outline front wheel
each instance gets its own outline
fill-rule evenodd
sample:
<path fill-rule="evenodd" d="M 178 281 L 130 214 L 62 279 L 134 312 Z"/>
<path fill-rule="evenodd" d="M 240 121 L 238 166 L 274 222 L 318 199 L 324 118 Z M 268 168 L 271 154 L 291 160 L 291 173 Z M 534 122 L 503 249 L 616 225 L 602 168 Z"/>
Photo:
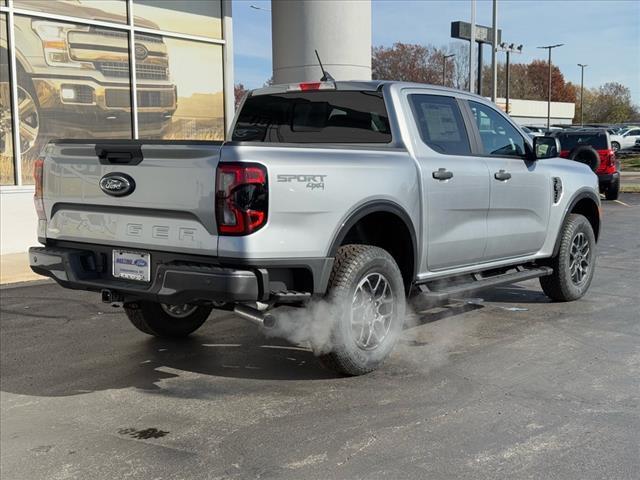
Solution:
<path fill-rule="evenodd" d="M 595 236 L 591 224 L 584 216 L 576 214 L 570 214 L 565 221 L 561 231 L 560 245 L 557 255 L 550 260 L 550 266 L 554 269 L 552 274 L 540 278 L 540 284 L 545 294 L 553 300 L 566 302 L 581 298 L 587 292 L 594 275 L 596 258 L 595 251 L 596 245 Z"/>
<path fill-rule="evenodd" d="M 124 306 L 125 313 L 133 325 L 139 330 L 150 335 L 166 338 L 178 338 L 185 337 L 197 330 L 207 319 L 213 307 L 184 304 L 185 305 L 171 305 L 145 301 L 132 303 Z"/>
<path fill-rule="evenodd" d="M 391 352 L 402 330 L 405 314 L 405 292 L 403 280 L 399 269 L 395 261 L 387 251 L 377 247 L 365 245 L 345 245 L 338 250 L 330 280 L 328 298 L 331 308 L 332 318 L 328 319 L 331 323 L 330 345 L 321 347 L 330 351 L 319 356 L 321 361 L 327 367 L 339 373 L 347 375 L 360 375 L 373 371 L 381 365 Z"/>
<path fill-rule="evenodd" d="M 620 146 L 619 142 L 613 141 L 612 143 L 611 141 L 611 146 L 614 152 L 618 152 L 616 151 L 620 150 Z"/>

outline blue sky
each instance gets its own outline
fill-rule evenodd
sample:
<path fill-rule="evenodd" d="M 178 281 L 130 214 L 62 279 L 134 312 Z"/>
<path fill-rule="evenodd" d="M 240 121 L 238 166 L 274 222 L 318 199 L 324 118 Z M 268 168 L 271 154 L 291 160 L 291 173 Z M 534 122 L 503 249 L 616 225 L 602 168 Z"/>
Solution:
<path fill-rule="evenodd" d="M 534 47 L 564 42 L 563 47 L 554 50 L 552 62 L 559 66 L 567 80 L 580 84 L 580 70 L 576 63 L 585 63 L 589 65 L 585 71 L 585 86 L 594 87 L 610 81 L 618 81 L 631 89 L 635 104 L 640 104 L 640 0 L 499 0 L 498 18 L 503 40 L 524 45 L 524 54 L 515 57 L 515 61 L 528 62 L 535 58 L 546 59 L 546 51 Z M 457 20 L 470 21 L 470 2 L 466 0 L 372 0 L 372 44 L 389 46 L 396 42 L 444 45 L 450 43 L 450 23 Z M 260 87 L 271 75 L 271 26 L 268 0 L 233 0 L 235 82 L 250 88 Z M 492 5 L 491 0 L 477 0 L 477 24 L 491 25 Z M 261 7 L 266 10 L 254 10 L 250 5 Z M 491 58 L 487 47 L 484 58 Z"/>

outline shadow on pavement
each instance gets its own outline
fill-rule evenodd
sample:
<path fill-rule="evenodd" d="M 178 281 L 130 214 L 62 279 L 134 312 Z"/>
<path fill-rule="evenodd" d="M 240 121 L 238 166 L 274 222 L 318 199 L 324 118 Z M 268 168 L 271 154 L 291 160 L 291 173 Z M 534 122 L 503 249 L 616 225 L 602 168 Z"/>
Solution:
<path fill-rule="evenodd" d="M 78 298 L 42 295 L 15 296 L 11 294 L 2 297 L 1 390 L 12 393 L 39 396 L 66 396 L 98 391 L 133 387 L 146 390 L 161 392 L 158 383 L 164 379 L 173 378 L 184 372 L 216 377 L 270 381 L 310 381 L 337 378 L 336 374 L 323 368 L 311 351 L 278 339 L 266 338 L 253 326 L 230 314 L 215 314 L 195 335 L 179 341 L 149 337 L 132 328 L 121 310 L 109 310 L 103 305 Z M 409 329 L 483 307 L 464 303 L 421 312 L 414 316 Z M 216 386 L 216 393 L 223 394 L 239 386 L 233 383 Z"/>

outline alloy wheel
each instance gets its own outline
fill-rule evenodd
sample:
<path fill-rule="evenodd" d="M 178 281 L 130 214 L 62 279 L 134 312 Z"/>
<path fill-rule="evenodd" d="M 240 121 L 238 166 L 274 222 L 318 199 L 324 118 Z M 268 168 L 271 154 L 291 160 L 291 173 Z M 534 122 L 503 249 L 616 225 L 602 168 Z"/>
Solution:
<path fill-rule="evenodd" d="M 587 277 L 589 271 L 591 260 L 591 254 L 589 242 L 587 237 L 584 233 L 580 232 L 573 237 L 570 249 L 570 273 L 572 281 L 575 285 L 579 285 L 583 283 Z"/>
<path fill-rule="evenodd" d="M 383 274 L 373 272 L 367 275 L 360 281 L 355 290 L 352 301 L 351 312 L 351 331 L 356 344 L 361 350 L 374 350 L 382 344 L 389 334 L 395 312 L 395 298 L 389 282 Z"/>
<path fill-rule="evenodd" d="M 36 143 L 39 134 L 40 124 L 40 120 L 38 111 L 35 100 L 27 90 L 18 85 L 18 107 L 20 131 L 21 153 L 25 153 L 32 149 Z"/>
<path fill-rule="evenodd" d="M 197 305 L 186 304 L 174 305 L 164 304 L 164 302 L 161 306 L 162 310 L 170 316 L 176 318 L 185 318 L 195 312 L 198 307 Z"/>

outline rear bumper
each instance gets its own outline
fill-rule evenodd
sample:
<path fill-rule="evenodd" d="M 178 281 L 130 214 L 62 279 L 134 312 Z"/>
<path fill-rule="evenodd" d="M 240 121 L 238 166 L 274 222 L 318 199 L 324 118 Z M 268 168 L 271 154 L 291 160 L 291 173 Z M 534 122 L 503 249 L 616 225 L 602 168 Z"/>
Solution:
<path fill-rule="evenodd" d="M 221 258 L 151 251 L 151 282 L 137 282 L 113 277 L 111 269 L 113 247 L 109 246 L 66 242 L 59 242 L 54 245 L 30 248 L 30 266 L 34 272 L 51 278 L 65 288 L 93 291 L 109 290 L 123 297 L 125 301 L 146 300 L 170 304 L 221 302 L 237 303 L 275 300 L 278 304 L 283 292 L 294 291 L 320 295 L 325 293 L 334 258 L 267 259 L 259 260 Z"/>
<path fill-rule="evenodd" d="M 257 273 L 253 271 L 199 264 L 157 264 L 152 271 L 152 280 L 148 283 L 134 282 L 112 278 L 108 264 L 100 265 L 93 251 L 63 248 L 33 247 L 29 249 L 31 269 L 36 273 L 52 278 L 62 286 L 67 288 L 94 291 L 110 290 L 121 295 L 127 300 L 141 299 L 170 304 L 194 303 L 211 301 L 242 302 L 259 301 L 263 295 L 263 289 Z"/>
<path fill-rule="evenodd" d="M 618 172 L 614 172 L 616 173 L 608 174 L 598 174 L 598 180 L 600 188 L 607 187 L 613 183 L 619 182 L 620 178 L 620 173 Z"/>

